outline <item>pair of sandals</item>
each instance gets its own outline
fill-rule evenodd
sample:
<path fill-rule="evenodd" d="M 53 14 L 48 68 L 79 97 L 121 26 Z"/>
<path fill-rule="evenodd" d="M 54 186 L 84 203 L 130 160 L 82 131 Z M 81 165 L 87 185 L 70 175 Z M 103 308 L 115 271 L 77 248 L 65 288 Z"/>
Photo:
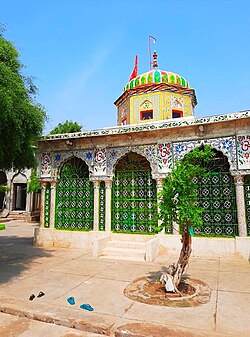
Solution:
<path fill-rule="evenodd" d="M 82 309 L 84 309 L 88 311 L 92 311 L 94 310 L 92 306 L 88 304 L 81 304 L 80 307 Z M 74 297 L 69 297 L 67 300 L 67 301 L 70 305 L 74 305 L 75 304 L 75 300 Z"/>
<path fill-rule="evenodd" d="M 41 291 L 40 291 L 38 295 L 36 296 L 39 298 L 45 295 L 45 293 Z M 36 297 L 34 294 L 31 294 L 29 298 L 30 302 L 31 301 Z"/>

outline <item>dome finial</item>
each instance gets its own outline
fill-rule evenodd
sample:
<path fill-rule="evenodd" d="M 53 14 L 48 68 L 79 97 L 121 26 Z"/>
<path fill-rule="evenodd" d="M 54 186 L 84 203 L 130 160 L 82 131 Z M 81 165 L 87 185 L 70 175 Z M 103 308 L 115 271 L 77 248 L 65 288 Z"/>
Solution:
<path fill-rule="evenodd" d="M 157 60 L 158 56 L 156 52 L 157 51 L 154 51 L 153 56 L 153 69 L 158 69 L 158 61 Z"/>

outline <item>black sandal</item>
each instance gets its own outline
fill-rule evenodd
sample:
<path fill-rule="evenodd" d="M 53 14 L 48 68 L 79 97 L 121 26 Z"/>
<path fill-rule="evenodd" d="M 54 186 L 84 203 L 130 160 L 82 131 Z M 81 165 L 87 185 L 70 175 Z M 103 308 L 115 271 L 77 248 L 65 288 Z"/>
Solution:
<path fill-rule="evenodd" d="M 37 296 L 37 297 L 41 297 L 45 295 L 45 293 L 41 291 L 40 291 L 38 295 Z"/>
<path fill-rule="evenodd" d="M 29 298 L 30 301 L 32 301 L 35 297 L 34 293 L 33 295 L 32 293 Z"/>

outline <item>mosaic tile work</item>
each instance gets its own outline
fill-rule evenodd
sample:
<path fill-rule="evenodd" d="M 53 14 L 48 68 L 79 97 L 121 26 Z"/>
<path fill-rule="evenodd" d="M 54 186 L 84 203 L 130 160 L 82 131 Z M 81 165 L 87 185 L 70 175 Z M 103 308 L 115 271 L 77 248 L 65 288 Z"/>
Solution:
<path fill-rule="evenodd" d="M 89 167 L 93 162 L 94 157 L 94 153 L 93 150 L 79 150 L 77 151 L 67 151 L 55 152 L 54 154 L 53 163 L 55 168 L 57 168 L 66 160 L 74 156 L 81 159 L 85 162 L 86 162 Z"/>
<path fill-rule="evenodd" d="M 40 173 L 38 177 L 39 178 L 53 178 L 58 177 L 58 173 L 61 166 L 66 160 L 72 157 L 76 157 L 82 159 L 90 168 L 93 164 L 94 156 L 94 151 L 92 150 L 81 150 L 77 151 L 63 151 L 52 153 L 46 153 L 42 155 L 40 167 Z"/>
<path fill-rule="evenodd" d="M 50 228 L 50 205 L 51 193 L 50 184 L 47 184 L 44 188 L 44 227 L 48 228 L 49 226 Z"/>
<path fill-rule="evenodd" d="M 153 111 L 153 120 L 156 121 L 160 119 L 162 119 L 161 113 L 162 109 L 160 103 L 160 97 L 164 94 L 160 93 L 151 93 L 149 94 L 142 94 L 138 96 L 131 97 L 131 104 L 133 113 L 131 113 L 131 124 L 139 123 L 142 122 L 140 116 L 140 111 L 145 110 L 143 109 L 143 105 L 147 100 Z M 148 120 L 147 120 L 143 122 L 148 122 Z M 147 110 L 147 108 L 144 109 Z"/>
<path fill-rule="evenodd" d="M 130 152 L 134 152 L 143 156 L 149 161 L 151 168 L 153 177 L 157 172 L 157 144 L 150 144 L 152 145 L 127 147 L 115 148 L 107 149 L 107 174 L 112 176 L 114 174 L 115 166 L 119 159 L 123 157 L 125 155 Z"/>
<path fill-rule="evenodd" d="M 106 204 L 105 195 L 106 197 L 105 182 L 103 181 L 101 181 L 99 191 L 99 229 L 100 231 L 104 231 L 105 229 L 105 208 Z"/>
<path fill-rule="evenodd" d="M 63 139 L 69 139 L 87 137 L 92 136 L 92 137 L 105 135 L 120 134 L 124 134 L 134 132 L 143 131 L 158 130 L 178 127 L 180 126 L 197 125 L 204 124 L 215 123 L 223 121 L 231 121 L 239 119 L 246 118 L 250 117 L 250 111 L 243 111 L 243 112 L 214 116 L 199 118 L 190 118 L 186 119 L 182 118 L 174 120 L 157 122 L 137 125 L 131 125 L 121 126 L 103 129 L 87 131 L 80 132 L 68 134 L 48 135 L 43 137 L 42 140 Z"/>
<path fill-rule="evenodd" d="M 182 142 L 177 143 L 173 143 L 174 160 L 178 160 L 184 157 L 186 153 L 190 152 L 192 150 L 196 147 L 198 147 L 204 144 L 210 145 L 217 150 L 222 152 L 228 159 L 230 165 L 230 169 L 236 169 L 236 155 L 235 138 L 233 137 L 223 137 L 225 138 L 220 138 L 201 140 Z"/>
<path fill-rule="evenodd" d="M 172 143 L 161 143 L 163 144 L 158 144 L 157 152 L 157 156 L 158 168 L 159 173 L 166 173 L 166 174 L 171 171 L 173 164 L 172 147 Z"/>
<path fill-rule="evenodd" d="M 244 135 L 238 135 L 237 138 L 237 145 L 238 163 L 238 168 L 241 169 L 250 169 L 250 134 L 246 134 Z"/>
<path fill-rule="evenodd" d="M 40 172 L 41 178 L 50 177 L 51 175 L 52 164 L 51 159 L 51 154 L 48 152 L 44 153 L 43 153 L 41 157 L 41 163 Z"/>
<path fill-rule="evenodd" d="M 94 170 L 95 174 L 100 175 L 98 176 L 105 175 L 106 175 L 106 161 L 107 163 L 106 154 L 106 149 L 104 148 L 100 149 L 97 149 L 94 154 Z"/>

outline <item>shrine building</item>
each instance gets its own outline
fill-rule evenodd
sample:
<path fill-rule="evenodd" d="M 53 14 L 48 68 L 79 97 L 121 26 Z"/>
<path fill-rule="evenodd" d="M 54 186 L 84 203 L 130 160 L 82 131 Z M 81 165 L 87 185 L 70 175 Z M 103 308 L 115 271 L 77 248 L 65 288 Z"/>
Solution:
<path fill-rule="evenodd" d="M 195 91 L 184 77 L 171 72 L 158 69 L 157 54 L 153 53 L 154 60 L 152 69 L 145 73 L 137 75 L 126 84 L 122 93 L 115 102 L 117 109 L 117 126 L 95 130 L 67 134 L 47 135 L 38 143 L 37 153 L 38 165 L 38 178 L 42 184 L 40 226 L 35 233 L 35 244 L 42 246 L 79 247 L 86 251 L 92 249 L 94 256 L 113 258 L 132 258 L 136 260 L 152 261 L 162 251 L 179 250 L 181 245 L 178 224 L 166 225 L 161 233 L 157 233 L 154 228 L 160 223 L 158 219 L 157 195 L 162 189 L 165 177 L 171 171 L 175 162 L 197 147 L 201 149 L 206 143 L 214 149 L 215 159 L 211 163 L 208 177 L 201 179 L 197 177 L 199 200 L 200 205 L 204 210 L 202 215 L 203 225 L 199 228 L 194 226 L 193 255 L 230 254 L 238 253 L 248 258 L 250 251 L 250 111 L 242 111 L 223 115 L 195 118 L 195 108 L 197 101 Z"/>

